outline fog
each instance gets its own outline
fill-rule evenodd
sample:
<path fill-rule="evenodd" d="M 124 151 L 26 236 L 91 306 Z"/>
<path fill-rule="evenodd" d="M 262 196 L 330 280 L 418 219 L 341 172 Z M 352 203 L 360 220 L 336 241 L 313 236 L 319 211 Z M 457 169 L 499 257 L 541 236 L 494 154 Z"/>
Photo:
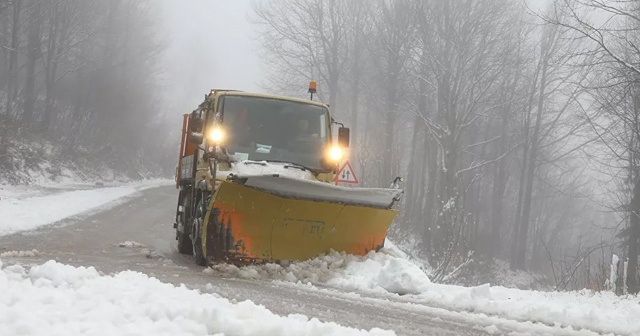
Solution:
<path fill-rule="evenodd" d="M 640 132 L 638 128 L 640 61 L 636 48 L 640 22 L 634 2 L 614 1 L 614 7 L 603 7 L 599 1 L 503 0 L 452 1 L 440 0 L 237 0 L 144 1 L 122 0 L 18 0 L 0 2 L 0 180 L 15 183 L 32 183 L 31 169 L 56 176 L 66 169 L 99 175 L 107 168 L 133 178 L 174 174 L 181 115 L 195 109 L 212 87 L 305 96 L 307 81 L 318 80 L 318 99 L 330 104 L 333 117 L 352 128 L 349 159 L 363 187 L 388 187 L 397 175 L 406 177 L 405 196 L 389 235 L 400 244 L 406 244 L 434 267 L 434 281 L 493 282 L 505 268 L 542 274 L 558 289 L 583 288 L 602 289 L 613 252 L 630 259 L 629 289 L 640 291 L 637 260 L 640 228 Z M 591 12 L 599 20 L 590 27 L 583 24 Z"/>
<path fill-rule="evenodd" d="M 164 59 L 166 90 L 170 104 L 181 113 L 194 108 L 202 99 L 204 94 L 213 88 L 224 88 L 251 91 L 262 91 L 259 83 L 263 76 L 258 50 L 259 46 L 255 41 L 258 37 L 255 29 L 249 21 L 250 0 L 221 1 L 199 0 L 182 1 L 178 0 L 162 0 L 162 28 L 167 37 L 167 49 Z"/>

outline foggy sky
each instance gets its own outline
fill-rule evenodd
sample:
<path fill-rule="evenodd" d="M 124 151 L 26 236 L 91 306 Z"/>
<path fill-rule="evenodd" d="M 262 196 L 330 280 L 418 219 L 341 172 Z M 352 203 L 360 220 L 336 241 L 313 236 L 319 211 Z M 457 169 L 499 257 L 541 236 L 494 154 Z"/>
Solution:
<path fill-rule="evenodd" d="M 262 76 L 261 65 L 259 59 L 255 32 L 248 20 L 248 13 L 251 7 L 250 0 L 162 0 L 162 33 L 166 35 L 167 50 L 164 69 L 164 79 L 167 94 L 166 99 L 173 109 L 179 109 L 175 113 L 182 114 L 195 108 L 203 99 L 205 93 L 212 88 L 226 88 L 250 91 L 263 91 L 258 85 Z"/>
<path fill-rule="evenodd" d="M 256 29 L 249 21 L 252 0 L 161 0 L 163 16 L 160 21 L 163 35 L 166 35 L 167 51 L 164 63 L 164 80 L 169 113 L 181 114 L 192 110 L 202 101 L 205 93 L 212 88 L 224 88 L 263 92 L 258 83 L 262 82 L 264 71 L 260 60 Z M 532 10 L 539 10 L 549 0 L 520 0 L 528 2 Z"/>

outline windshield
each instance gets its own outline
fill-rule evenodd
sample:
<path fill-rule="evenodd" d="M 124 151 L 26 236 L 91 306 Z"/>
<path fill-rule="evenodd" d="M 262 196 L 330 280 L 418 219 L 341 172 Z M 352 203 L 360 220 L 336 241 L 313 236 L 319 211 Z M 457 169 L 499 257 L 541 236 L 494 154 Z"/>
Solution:
<path fill-rule="evenodd" d="M 320 162 L 323 156 L 328 140 L 328 112 L 326 108 L 315 105 L 276 99 L 246 96 L 231 96 L 224 96 L 220 106 L 222 107 L 222 120 L 227 138 L 227 151 L 239 160 L 274 161 L 282 161 L 302 165 L 314 170 L 324 170 Z"/>

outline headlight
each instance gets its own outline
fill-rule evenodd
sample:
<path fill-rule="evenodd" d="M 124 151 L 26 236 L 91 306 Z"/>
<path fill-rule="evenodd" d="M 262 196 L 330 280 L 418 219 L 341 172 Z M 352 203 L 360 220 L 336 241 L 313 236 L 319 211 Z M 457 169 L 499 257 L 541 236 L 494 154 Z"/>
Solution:
<path fill-rule="evenodd" d="M 215 143 L 222 143 L 224 140 L 224 134 L 221 128 L 214 128 L 209 134 L 209 139 Z"/>
<path fill-rule="evenodd" d="M 333 146 L 329 151 L 328 156 L 329 154 L 329 158 L 332 162 L 336 162 L 336 163 L 342 160 L 344 156 L 344 152 L 342 148 L 338 146 Z"/>

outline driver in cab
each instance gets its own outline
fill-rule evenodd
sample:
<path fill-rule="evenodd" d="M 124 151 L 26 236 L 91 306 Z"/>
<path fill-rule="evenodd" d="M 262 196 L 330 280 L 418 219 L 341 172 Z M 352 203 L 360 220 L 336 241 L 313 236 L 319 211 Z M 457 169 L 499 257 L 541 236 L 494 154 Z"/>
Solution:
<path fill-rule="evenodd" d="M 231 132 L 234 142 L 240 145 L 248 146 L 254 141 L 257 131 L 252 129 L 249 121 L 251 113 L 248 107 L 242 107 L 242 108 L 226 111 L 226 116 L 225 121 L 229 127 L 233 131 Z"/>
<path fill-rule="evenodd" d="M 310 129 L 309 124 L 309 120 L 305 119 L 302 119 L 297 122 L 297 130 L 296 135 L 297 139 L 303 140 L 312 139 L 318 139 L 319 136 L 318 133 L 313 133 Z"/>
<path fill-rule="evenodd" d="M 289 147 L 293 152 L 310 154 L 321 150 L 321 140 L 319 135 L 317 129 L 312 127 L 313 123 L 309 120 L 303 117 L 296 122 L 294 129 L 294 136 L 293 140 L 290 144 Z"/>

